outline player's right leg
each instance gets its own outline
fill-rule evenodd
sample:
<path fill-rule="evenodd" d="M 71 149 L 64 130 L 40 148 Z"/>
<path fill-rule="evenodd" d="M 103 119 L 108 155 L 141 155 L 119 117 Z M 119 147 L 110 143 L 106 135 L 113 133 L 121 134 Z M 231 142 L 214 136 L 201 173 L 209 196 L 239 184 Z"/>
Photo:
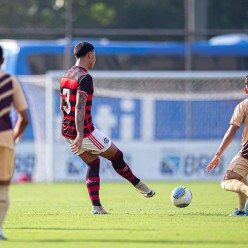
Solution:
<path fill-rule="evenodd" d="M 230 171 L 228 170 L 224 178 L 224 179 L 221 183 L 221 187 L 226 190 L 238 193 L 242 193 L 248 197 L 248 186 L 244 183 L 242 182 L 243 178 L 243 176 L 233 171 Z"/>
<path fill-rule="evenodd" d="M 248 173 L 248 160 L 243 157 L 242 157 L 240 153 L 238 153 L 233 159 L 230 164 L 225 175 L 223 180 L 221 183 L 221 187 L 225 190 L 243 194 L 248 197 L 248 187 L 246 181 L 244 180 L 246 177 Z"/>
<path fill-rule="evenodd" d="M 100 177 L 99 173 L 100 169 L 100 160 L 98 156 L 85 151 L 85 152 L 79 155 L 79 156 L 87 165 L 86 179 L 86 183 L 89 195 L 92 205 L 92 214 L 109 214 L 102 206 L 100 200 L 99 192 L 100 190 Z"/>
<path fill-rule="evenodd" d="M 6 181 L 0 181 L 0 240 L 6 240 L 6 238 L 3 233 L 3 225 L 5 218 L 6 217 L 9 206 L 9 200 L 8 189 L 10 181 L 10 180 Z"/>
<path fill-rule="evenodd" d="M 238 210 L 244 210 L 245 212 L 245 207 L 247 199 L 247 196 L 245 194 L 241 193 L 237 193 L 238 197 L 238 202 L 239 202 L 238 206 Z M 241 179 L 240 181 L 246 185 L 247 185 L 247 179 L 245 178 Z"/>
<path fill-rule="evenodd" d="M 247 197 L 245 194 L 237 192 L 238 200 L 238 207 L 234 212 L 229 215 L 230 216 L 247 216 L 247 212 L 245 208 L 246 207 Z M 244 179 L 239 180 L 246 185 L 247 185 L 247 181 L 246 178 L 242 178 Z"/>
<path fill-rule="evenodd" d="M 113 167 L 118 174 L 127 180 L 131 183 L 132 183 L 139 193 L 140 193 L 145 197 L 149 198 L 155 195 L 155 191 L 151 189 L 138 178 L 134 175 L 131 169 L 128 164 L 124 161 L 123 154 L 116 146 L 113 142 L 112 142 L 109 148 L 104 152 L 99 155 L 111 161 Z"/>
<path fill-rule="evenodd" d="M 239 154 L 234 157 L 229 166 L 225 176 L 222 182 L 221 183 L 221 187 L 226 190 L 238 193 L 239 201 L 239 205 L 237 210 L 232 214 L 229 216 L 245 216 L 247 215 L 245 211 L 245 203 L 246 199 L 248 196 L 248 188 L 247 184 L 246 177 L 248 173 L 248 160 L 244 158 Z"/>
<path fill-rule="evenodd" d="M 221 187 L 226 190 L 229 191 L 235 192 L 238 194 L 239 204 L 237 209 L 231 214 L 228 216 L 247 216 L 247 211 L 246 213 L 245 207 L 248 191 L 248 187 L 246 181 L 246 179 L 236 173 L 231 171 L 227 171 L 227 172 L 224 179 L 221 183 Z"/>
<path fill-rule="evenodd" d="M 0 167 L 0 240 L 6 240 L 6 238 L 3 233 L 2 227 L 9 207 L 9 197 L 8 190 L 13 173 L 14 169 L 14 150 L 3 147 L 0 147 L 0 156 L 1 160 Z"/>

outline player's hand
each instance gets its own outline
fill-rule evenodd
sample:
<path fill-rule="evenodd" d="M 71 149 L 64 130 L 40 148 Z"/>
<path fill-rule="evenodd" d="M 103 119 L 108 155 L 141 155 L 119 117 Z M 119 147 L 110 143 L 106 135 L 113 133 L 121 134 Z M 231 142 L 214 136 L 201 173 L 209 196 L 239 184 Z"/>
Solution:
<path fill-rule="evenodd" d="M 76 154 L 81 150 L 83 142 L 83 137 L 79 136 L 77 136 L 73 143 L 70 145 L 70 149 L 73 154 Z"/>
<path fill-rule="evenodd" d="M 220 161 L 220 156 L 219 155 L 215 155 L 214 157 L 208 165 L 207 164 L 206 171 L 208 172 L 212 170 L 212 169 L 217 167 L 221 160 Z"/>
<path fill-rule="evenodd" d="M 17 144 L 20 138 L 18 137 L 16 138 L 14 138 L 14 143 Z"/>

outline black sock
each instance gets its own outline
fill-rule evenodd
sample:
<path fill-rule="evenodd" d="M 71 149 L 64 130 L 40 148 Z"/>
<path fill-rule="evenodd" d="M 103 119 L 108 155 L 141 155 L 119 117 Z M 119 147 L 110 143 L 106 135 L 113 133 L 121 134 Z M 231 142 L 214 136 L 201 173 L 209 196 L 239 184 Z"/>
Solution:
<path fill-rule="evenodd" d="M 139 183 L 140 179 L 135 176 L 130 168 L 125 162 L 123 158 L 123 153 L 119 150 L 118 150 L 114 157 L 113 156 L 110 160 L 112 163 L 112 165 L 116 172 L 121 176 L 130 182 L 134 185 L 136 185 Z"/>

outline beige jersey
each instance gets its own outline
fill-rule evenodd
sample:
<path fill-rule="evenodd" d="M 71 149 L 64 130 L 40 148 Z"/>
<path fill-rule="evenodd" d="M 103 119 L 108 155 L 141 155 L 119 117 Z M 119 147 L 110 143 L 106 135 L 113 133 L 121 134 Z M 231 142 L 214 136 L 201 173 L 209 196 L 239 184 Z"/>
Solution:
<path fill-rule="evenodd" d="M 0 71 L 0 146 L 5 147 L 12 149 L 14 148 L 14 140 L 13 129 L 10 118 L 10 114 L 12 107 L 13 106 L 16 111 L 19 112 L 27 109 L 28 107 L 27 102 L 25 98 L 21 87 L 18 81 L 13 77 L 6 73 L 2 71 Z"/>
<path fill-rule="evenodd" d="M 230 124 L 234 124 L 240 127 L 243 122 L 244 124 L 244 125 L 242 133 L 242 138 L 241 145 L 242 143 L 242 148 L 240 152 L 242 157 L 243 157 L 246 159 L 248 159 L 248 99 L 246 99 L 237 105 L 234 111 Z"/>

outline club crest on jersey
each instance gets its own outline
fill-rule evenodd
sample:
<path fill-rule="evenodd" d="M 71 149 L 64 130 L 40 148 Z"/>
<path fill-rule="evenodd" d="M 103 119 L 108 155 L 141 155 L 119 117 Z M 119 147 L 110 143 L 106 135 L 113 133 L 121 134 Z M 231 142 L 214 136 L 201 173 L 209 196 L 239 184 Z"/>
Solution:
<path fill-rule="evenodd" d="M 109 140 L 106 136 L 104 139 L 104 143 L 107 144 L 109 143 Z"/>

